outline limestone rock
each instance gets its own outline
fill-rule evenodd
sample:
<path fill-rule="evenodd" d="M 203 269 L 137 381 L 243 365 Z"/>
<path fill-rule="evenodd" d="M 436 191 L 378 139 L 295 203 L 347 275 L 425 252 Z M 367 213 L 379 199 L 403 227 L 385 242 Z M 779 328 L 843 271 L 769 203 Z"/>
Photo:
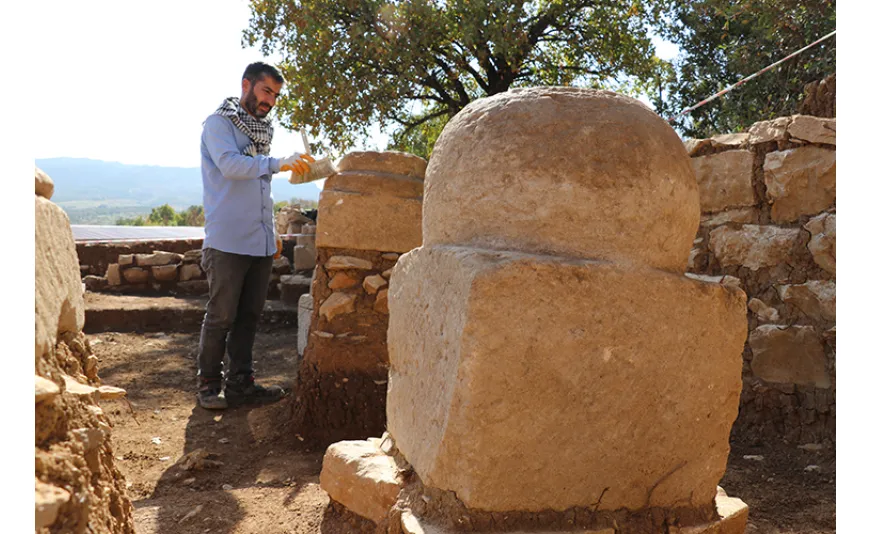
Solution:
<path fill-rule="evenodd" d="M 122 271 L 123 278 L 129 283 L 134 284 L 143 283 L 147 282 L 149 278 L 149 274 L 148 270 L 138 267 L 132 267 L 126 269 Z"/>
<path fill-rule="evenodd" d="M 193 249 L 185 252 L 182 259 L 183 263 L 190 263 L 201 264 L 202 258 L 202 249 Z"/>
<path fill-rule="evenodd" d="M 291 227 L 294 225 L 300 226 L 303 224 L 314 222 L 302 213 L 300 206 L 296 205 L 282 207 L 275 217 L 275 223 L 279 234 L 297 233 L 301 232 L 291 232 Z"/>
<path fill-rule="evenodd" d="M 351 192 L 363 194 L 381 194 L 399 198 L 422 199 L 424 183 L 422 179 L 386 173 L 369 171 L 345 171 L 336 174 L 328 178 L 324 185 L 324 190 L 331 191 Z"/>
<path fill-rule="evenodd" d="M 87 396 L 91 395 L 97 391 L 97 388 L 91 386 L 86 384 L 83 384 L 72 377 L 64 374 L 63 376 L 64 382 L 64 391 L 76 396 Z"/>
<path fill-rule="evenodd" d="M 791 256 L 793 248 L 800 243 L 800 230 L 796 228 L 782 228 L 774 226 L 750 225 L 745 225 L 739 228 L 734 229 L 723 226 L 710 231 L 710 247 L 722 266 L 745 266 L 756 272 L 760 268 L 775 266 L 788 260 Z"/>
<path fill-rule="evenodd" d="M 360 283 L 358 279 L 350 275 L 345 271 L 340 271 L 333 276 L 328 285 L 329 289 L 337 290 L 346 289 L 354 286 Z"/>
<path fill-rule="evenodd" d="M 158 266 L 151 267 L 151 271 L 153 274 L 155 279 L 159 281 L 172 281 L 176 279 L 178 272 L 178 265 L 174 264 Z"/>
<path fill-rule="evenodd" d="M 374 294 L 378 292 L 381 288 L 387 285 L 387 281 L 382 277 L 377 274 L 376 275 L 372 275 L 365 278 L 363 283 L 363 287 L 368 294 Z"/>
<path fill-rule="evenodd" d="M 105 440 L 106 434 L 99 428 L 78 428 L 70 431 L 72 438 L 78 441 L 82 444 L 85 454 L 87 454 L 99 448 Z"/>
<path fill-rule="evenodd" d="M 355 151 L 347 154 L 338 162 L 337 168 L 340 172 L 357 171 L 371 171 L 408 176 L 422 181 L 426 175 L 427 161 L 423 158 L 409 153 L 393 151 Z"/>
<path fill-rule="evenodd" d="M 748 308 L 757 315 L 759 321 L 770 323 L 779 321 L 779 312 L 774 308 L 769 306 L 759 299 L 757 298 L 752 298 L 748 304 Z"/>
<path fill-rule="evenodd" d="M 318 221 L 316 237 L 317 247 L 346 248 L 361 250 L 396 251 L 407 251 L 419 246 L 422 241 L 422 198 L 402 198 L 382 193 L 365 193 L 325 190 L 321 192 L 318 208 Z"/>
<path fill-rule="evenodd" d="M 118 258 L 117 264 L 123 266 L 134 265 L 134 254 L 120 254 Z"/>
<path fill-rule="evenodd" d="M 437 244 L 463 244 L 485 249 L 522 250 L 571 257 L 630 262 L 682 273 L 698 227 L 700 214 L 698 188 L 689 157 L 678 136 L 666 122 L 639 101 L 612 92 L 564 87 L 519 88 L 474 101 L 449 121 L 434 148 L 426 176 L 423 213 L 423 243 L 427 246 Z M 614 151 L 614 146 L 629 146 L 632 150 Z"/>
<path fill-rule="evenodd" d="M 327 321 L 331 321 L 335 316 L 354 312 L 355 307 L 356 295 L 340 292 L 334 292 L 320 305 L 319 312 L 319 316 L 325 316 Z"/>
<path fill-rule="evenodd" d="M 796 115 L 791 118 L 791 122 L 788 127 L 788 132 L 791 136 L 811 143 L 836 145 L 836 118 L 822 118 L 804 115 Z"/>
<path fill-rule="evenodd" d="M 112 263 L 114 264 L 109 264 L 106 273 L 106 278 L 110 286 L 117 286 L 122 283 L 120 265 L 116 263 Z"/>
<path fill-rule="evenodd" d="M 764 177 L 768 199 L 772 204 L 771 217 L 774 222 L 791 222 L 796 220 L 802 215 L 811 215 L 827 209 L 832 206 L 836 198 L 836 152 L 818 147 L 808 146 L 783 151 L 773 152 L 766 155 L 764 166 Z"/>
<path fill-rule="evenodd" d="M 60 393 L 60 389 L 57 384 L 50 380 L 35 374 L 35 402 L 37 403 L 52 399 Z"/>
<path fill-rule="evenodd" d="M 739 278 L 729 275 L 703 275 L 691 273 L 686 273 L 685 276 L 701 282 L 724 285 L 733 287 L 740 290 L 742 286 Z"/>
<path fill-rule="evenodd" d="M 35 527 L 38 532 L 41 529 L 50 527 L 56 521 L 60 508 L 68 502 L 71 496 L 69 492 L 63 489 L 53 485 L 44 483 L 36 479 L 35 482 Z"/>
<path fill-rule="evenodd" d="M 830 388 L 830 382 L 825 366 L 826 360 L 823 346 L 813 327 L 805 326 L 795 326 L 787 327 L 776 325 L 761 325 L 750 334 L 749 344 L 753 354 L 751 366 L 754 375 L 768 382 L 808 385 L 820 388 Z"/>
<path fill-rule="evenodd" d="M 34 251 L 35 269 L 35 359 L 52 351 L 60 334 L 81 332 L 84 325 L 85 310 L 78 258 L 68 217 L 62 209 L 50 201 L 40 196 L 35 196 L 35 247 Z"/>
<path fill-rule="evenodd" d="M 280 275 L 288 274 L 292 271 L 292 267 L 288 258 L 282 255 L 277 260 L 273 260 L 272 271 Z"/>
<path fill-rule="evenodd" d="M 124 389 L 112 386 L 103 385 L 98 388 L 98 391 L 101 399 L 108 400 L 112 400 L 124 397 L 127 393 Z"/>
<path fill-rule="evenodd" d="M 711 503 L 727 462 L 729 431 L 738 411 L 744 341 L 746 337 L 746 298 L 742 291 L 727 286 L 707 284 L 674 274 L 594 261 L 571 261 L 545 256 L 445 246 L 425 246 L 401 256 L 391 280 L 388 337 L 390 372 L 387 405 L 388 432 L 426 486 L 455 492 L 466 506 L 492 511 L 562 509 L 599 502 L 601 510 L 681 505 L 694 506 Z M 613 394 L 629 385 L 631 394 Z M 602 496 L 602 480 L 610 489 Z M 560 313 L 551 313 L 556 302 Z"/>
<path fill-rule="evenodd" d="M 836 282 L 828 281 L 812 280 L 800 285 L 783 285 L 778 287 L 779 296 L 784 302 L 794 305 L 810 318 L 815 321 L 836 321 Z"/>
<path fill-rule="evenodd" d="M 307 345 L 308 335 L 312 319 L 314 305 L 312 295 L 307 293 L 299 297 L 297 311 L 297 323 L 298 327 L 297 340 L 297 355 L 302 356 Z"/>
<path fill-rule="evenodd" d="M 774 141 L 786 141 L 788 138 L 787 128 L 791 119 L 788 117 L 780 117 L 772 120 L 757 122 L 750 127 L 749 132 L 749 143 L 753 145 L 763 143 Z"/>
<path fill-rule="evenodd" d="M 697 154 L 703 149 L 712 145 L 711 139 L 689 139 L 683 142 L 689 156 L 693 157 Z"/>
<path fill-rule="evenodd" d="M 806 222 L 804 226 L 812 235 L 811 241 L 807 245 L 813 256 L 815 263 L 828 272 L 835 275 L 836 273 L 836 215 L 832 213 L 824 213 Z"/>
<path fill-rule="evenodd" d="M 393 269 L 391 268 L 382 272 L 381 275 L 383 278 L 389 280 L 390 276 L 391 277 Z"/>
<path fill-rule="evenodd" d="M 107 279 L 103 277 L 91 275 L 87 275 L 82 280 L 85 286 L 86 290 L 92 292 L 99 291 L 103 289 L 109 285 Z"/>
<path fill-rule="evenodd" d="M 730 133 L 728 134 L 722 134 L 714 136 L 710 139 L 711 143 L 714 148 L 734 148 L 743 147 L 748 144 L 750 137 L 750 133 Z"/>
<path fill-rule="evenodd" d="M 699 248 L 694 248 L 690 251 L 687 263 L 687 271 L 693 271 L 697 269 L 697 260 L 702 256 L 703 250 Z"/>
<path fill-rule="evenodd" d="M 376 312 L 384 314 L 389 314 L 389 306 L 388 289 L 384 289 L 378 292 L 373 308 Z"/>
<path fill-rule="evenodd" d="M 297 271 L 305 271 L 313 269 L 316 265 L 316 251 L 313 247 L 296 245 L 298 246 L 294 246 L 294 269 Z"/>
<path fill-rule="evenodd" d="M 54 191 L 54 184 L 52 179 L 43 171 L 37 167 L 35 169 L 35 194 L 44 198 L 50 200 Z"/>
<path fill-rule="evenodd" d="M 388 513 L 397 500 L 401 485 L 399 471 L 393 458 L 387 455 L 371 442 L 359 440 L 360 441 L 340 441 L 329 446 L 324 456 L 320 478 L 320 485 L 332 499 L 340 503 L 353 512 L 377 523 L 387 518 Z"/>
<path fill-rule="evenodd" d="M 179 277 L 179 281 L 185 281 L 202 278 L 203 272 L 199 265 L 195 263 L 191 263 L 182 265 L 180 270 Z"/>
<path fill-rule="evenodd" d="M 393 261 L 393 262 L 397 261 L 400 256 L 400 254 L 396 253 L 384 253 L 383 255 L 382 253 L 382 258 L 388 261 Z"/>
<path fill-rule="evenodd" d="M 710 227 L 719 226 L 728 223 L 751 223 L 756 222 L 756 208 L 740 208 L 738 209 L 728 210 L 713 214 L 704 214 L 701 218 L 701 227 Z"/>
<path fill-rule="evenodd" d="M 717 212 L 729 208 L 744 206 L 751 206 L 755 204 L 754 190 L 752 185 L 753 163 L 753 153 L 748 150 L 734 150 L 711 155 L 698 157 L 691 160 L 699 187 L 701 212 Z"/>
<path fill-rule="evenodd" d="M 162 251 L 155 251 L 151 254 L 135 254 L 135 261 L 137 266 L 158 266 L 167 265 L 173 263 L 179 263 L 183 261 L 184 256 L 180 254 Z"/>
<path fill-rule="evenodd" d="M 370 270 L 373 268 L 373 264 L 369 261 L 364 259 L 351 256 L 336 255 L 330 257 L 325 264 L 326 269 L 331 271 L 356 269 L 363 270 Z"/>

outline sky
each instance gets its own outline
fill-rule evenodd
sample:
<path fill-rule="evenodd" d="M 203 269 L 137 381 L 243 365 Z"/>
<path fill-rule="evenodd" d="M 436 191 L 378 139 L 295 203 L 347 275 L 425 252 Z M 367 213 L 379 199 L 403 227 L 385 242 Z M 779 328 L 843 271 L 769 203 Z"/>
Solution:
<path fill-rule="evenodd" d="M 248 0 L 155 0 L 148 2 L 90 0 L 86 2 L 51 1 L 43 4 L 53 15 L 40 20 L 40 33 L 52 38 L 34 40 L 36 60 L 50 67 L 49 83 L 36 83 L 34 96 L 41 105 L 37 111 L 38 124 L 51 124 L 51 128 L 43 128 L 33 156 L 38 159 L 56 157 L 78 157 L 145 165 L 199 167 L 199 144 L 202 122 L 227 96 L 241 96 L 241 74 L 249 63 L 261 60 L 277 63 L 281 57 L 264 57 L 258 48 L 242 48 L 242 32 L 249 24 Z M 271 155 L 281 157 L 303 151 L 300 134 L 276 125 Z M 388 138 L 375 128 L 368 139 L 371 148 L 385 150 Z M 658 55 L 668 60 L 676 54 L 677 46 L 656 39 Z"/>

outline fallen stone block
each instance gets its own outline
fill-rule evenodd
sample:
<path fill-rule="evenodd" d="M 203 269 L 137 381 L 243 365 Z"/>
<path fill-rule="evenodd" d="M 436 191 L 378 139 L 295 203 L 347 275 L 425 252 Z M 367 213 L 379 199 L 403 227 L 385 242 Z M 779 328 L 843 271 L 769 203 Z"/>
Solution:
<path fill-rule="evenodd" d="M 320 477 L 320 484 L 330 497 L 355 513 L 377 523 L 386 519 L 391 507 L 396 503 L 401 486 L 401 479 L 395 461 L 371 441 L 340 441 L 329 446 L 323 459 L 323 465 Z"/>

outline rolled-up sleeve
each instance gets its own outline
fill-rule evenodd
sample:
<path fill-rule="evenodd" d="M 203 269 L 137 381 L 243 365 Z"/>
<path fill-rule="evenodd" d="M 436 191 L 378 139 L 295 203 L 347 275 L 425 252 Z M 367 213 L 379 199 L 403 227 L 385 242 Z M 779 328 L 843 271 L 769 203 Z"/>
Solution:
<path fill-rule="evenodd" d="M 256 179 L 266 176 L 270 177 L 279 170 L 279 159 L 263 155 L 249 156 L 240 153 L 235 142 L 230 120 L 218 115 L 212 115 L 204 122 L 203 141 L 211 159 L 225 178 L 232 180 L 241 180 Z"/>

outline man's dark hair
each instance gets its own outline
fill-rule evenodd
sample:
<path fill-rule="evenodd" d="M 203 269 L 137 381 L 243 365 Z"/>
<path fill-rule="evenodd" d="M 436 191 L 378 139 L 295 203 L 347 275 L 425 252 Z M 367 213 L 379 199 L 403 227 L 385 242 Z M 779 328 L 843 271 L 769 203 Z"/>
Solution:
<path fill-rule="evenodd" d="M 278 69 L 273 66 L 263 62 L 256 62 L 248 65 L 244 71 L 243 78 L 249 80 L 253 86 L 264 77 L 263 76 L 267 75 L 283 85 L 284 79 Z"/>

